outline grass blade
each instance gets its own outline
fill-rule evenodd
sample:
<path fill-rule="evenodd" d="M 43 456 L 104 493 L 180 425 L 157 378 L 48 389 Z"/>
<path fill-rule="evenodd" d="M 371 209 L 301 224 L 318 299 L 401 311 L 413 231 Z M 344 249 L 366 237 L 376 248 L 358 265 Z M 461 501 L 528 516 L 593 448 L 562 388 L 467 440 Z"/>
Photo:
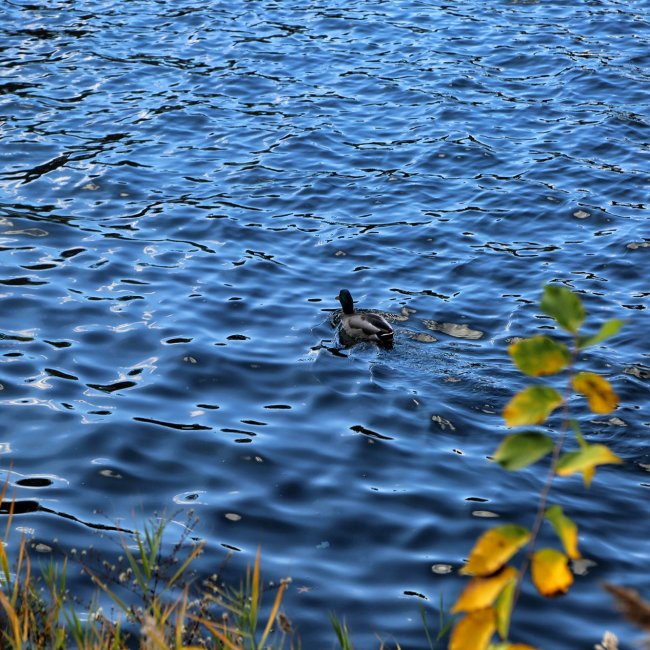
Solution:
<path fill-rule="evenodd" d="M 288 583 L 284 579 L 281 583 L 275 598 L 274 604 L 268 618 L 266 626 L 259 644 L 259 646 L 263 648 L 265 642 L 276 619 L 283 595 Z"/>
<path fill-rule="evenodd" d="M 173 576 L 167 583 L 166 588 L 170 588 L 182 575 L 185 571 L 189 565 L 198 555 L 202 553 L 203 549 L 205 546 L 205 542 L 203 541 L 197 546 L 193 550 Z"/>
<path fill-rule="evenodd" d="M 10 624 L 14 639 L 15 650 L 19 650 L 22 646 L 20 631 L 20 627 L 18 617 L 14 608 L 4 593 L 0 590 L 0 603 L 5 611 Z"/>
<path fill-rule="evenodd" d="M 251 632 L 254 632 L 257 622 L 258 610 L 260 599 L 260 571 L 261 549 L 258 545 L 254 567 L 251 588 L 251 610 L 250 614 L 251 624 Z"/>
<path fill-rule="evenodd" d="M 330 620 L 335 632 L 342 650 L 353 650 L 353 646 L 349 636 L 349 631 L 344 619 L 341 623 L 334 613 L 330 613 Z"/>
<path fill-rule="evenodd" d="M 197 621 L 207 629 L 212 634 L 224 644 L 228 650 L 244 650 L 242 646 L 233 642 L 229 639 L 223 634 L 209 621 L 194 616 L 190 616 L 190 618 Z"/>
<path fill-rule="evenodd" d="M 426 619 L 426 611 L 424 606 L 420 602 L 419 606 L 421 622 L 424 629 L 425 634 L 430 650 L 435 650 L 435 647 L 429 633 L 428 627 Z"/>

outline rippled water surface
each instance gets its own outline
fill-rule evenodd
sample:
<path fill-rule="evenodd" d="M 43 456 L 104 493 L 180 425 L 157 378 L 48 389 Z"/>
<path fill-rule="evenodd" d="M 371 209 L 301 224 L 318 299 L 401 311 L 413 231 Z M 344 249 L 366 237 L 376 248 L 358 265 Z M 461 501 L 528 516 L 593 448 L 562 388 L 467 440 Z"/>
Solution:
<path fill-rule="evenodd" d="M 622 398 L 614 417 L 584 417 L 589 439 L 606 442 L 627 463 L 602 469 L 588 493 L 578 479 L 565 480 L 555 499 L 579 521 L 583 554 L 594 563 L 566 598 L 544 603 L 525 591 L 514 636 L 553 650 L 591 648 L 609 628 L 631 642 L 637 634 L 623 623 L 598 585 L 604 578 L 648 592 L 650 455 L 647 445 L 649 248 L 650 136 L 650 20 L 646 1 L 494 2 L 242 0 L 93 2 L 4 0 L 0 6 L 0 383 L 2 464 L 26 510 L 13 524 L 60 552 L 90 544 L 115 548 L 93 526 L 117 524 L 129 528 L 144 514 L 195 509 L 201 521 L 195 533 L 209 540 L 208 571 L 233 547 L 240 567 L 262 546 L 266 578 L 294 577 L 286 605 L 307 650 L 333 647 L 327 611 L 344 613 L 359 648 L 377 647 L 375 633 L 415 650 L 428 647 L 418 617 L 421 602 L 435 620 L 441 592 L 450 604 L 463 584 L 456 573 L 476 536 L 494 522 L 482 513 L 529 525 L 544 468 L 507 475 L 487 460 L 504 434 L 500 409 L 523 381 L 507 360 L 507 341 L 549 328 L 536 307 L 542 284 L 555 280 L 580 292 L 593 318 L 627 317 L 623 334 L 588 353 L 589 367 L 607 374 Z M 339 288 L 348 287 L 359 304 L 389 313 L 397 332 L 393 350 L 364 346 L 340 350 L 330 320 Z M 433 565 L 453 566 L 452 574 L 436 575 Z"/>

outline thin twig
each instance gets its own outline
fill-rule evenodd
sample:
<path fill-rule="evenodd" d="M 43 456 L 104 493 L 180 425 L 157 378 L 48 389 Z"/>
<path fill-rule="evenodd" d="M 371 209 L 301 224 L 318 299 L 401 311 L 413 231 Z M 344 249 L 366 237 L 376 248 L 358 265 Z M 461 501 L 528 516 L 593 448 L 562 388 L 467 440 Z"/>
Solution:
<path fill-rule="evenodd" d="M 570 426 L 570 418 L 568 401 L 572 391 L 572 383 L 574 372 L 574 367 L 578 352 L 578 337 L 574 334 L 570 361 L 567 367 L 568 373 L 568 378 L 562 405 L 563 419 L 559 438 L 553 449 L 549 470 L 540 494 L 536 516 L 531 531 L 531 535 L 521 567 L 518 573 L 512 608 L 514 610 L 521 591 L 523 580 L 531 563 L 537 538 L 541 529 L 545 516 L 548 499 L 556 473 L 557 464 Z"/>

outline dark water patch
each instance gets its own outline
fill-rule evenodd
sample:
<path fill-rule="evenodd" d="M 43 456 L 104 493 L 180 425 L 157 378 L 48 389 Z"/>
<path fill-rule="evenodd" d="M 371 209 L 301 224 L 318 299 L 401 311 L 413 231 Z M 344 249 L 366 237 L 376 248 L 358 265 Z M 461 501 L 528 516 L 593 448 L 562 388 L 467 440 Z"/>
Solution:
<path fill-rule="evenodd" d="M 86 251 L 86 248 L 70 248 L 72 249 L 65 250 L 60 253 L 60 257 L 64 259 L 69 259 L 74 257 Z"/>
<path fill-rule="evenodd" d="M 12 278 L 4 279 L 0 279 L 0 284 L 8 286 L 37 286 L 47 284 L 47 282 L 33 279 L 28 277 L 21 277 Z"/>
<path fill-rule="evenodd" d="M 30 342 L 34 340 L 33 336 L 26 335 L 8 334 L 0 331 L 0 340 L 6 340 L 22 342 Z"/>
<path fill-rule="evenodd" d="M 381 440 L 393 440 L 394 438 L 390 437 L 367 428 L 361 425 L 354 425 L 350 427 L 350 431 L 351 430 L 369 437 Z"/>
<path fill-rule="evenodd" d="M 95 530 L 116 532 L 117 533 L 122 533 L 135 534 L 135 531 L 114 525 L 85 521 L 71 514 L 64 512 L 51 509 L 39 504 L 36 510 L 46 513 L 81 524 L 86 527 Z M 0 507 L 0 513 L 2 513 L 2 509 Z"/>
<path fill-rule="evenodd" d="M 53 482 L 50 478 L 32 477 L 28 477 L 14 481 L 17 486 L 27 487 L 39 488 L 51 486 Z"/>
<path fill-rule="evenodd" d="M 54 263 L 42 263 L 40 264 L 31 265 L 27 265 L 20 267 L 27 270 L 31 270 L 36 271 L 53 269 L 58 267 L 58 264 Z"/>
<path fill-rule="evenodd" d="M 69 380 L 77 381 L 79 378 L 76 376 L 69 373 L 59 370 L 51 368 L 44 368 L 44 372 L 49 375 L 55 377 L 62 379 Z"/>
<path fill-rule="evenodd" d="M 177 430 L 192 431 L 201 431 L 212 430 L 212 427 L 198 424 L 186 424 L 170 422 L 143 417 L 136 416 L 132 419 L 139 422 L 143 422 Z"/>
<path fill-rule="evenodd" d="M 44 342 L 51 346 L 60 349 L 69 347 L 73 344 L 69 341 L 53 341 L 45 340 L 44 338 Z"/>
<path fill-rule="evenodd" d="M 231 428 L 224 428 L 220 429 L 220 431 L 225 433 L 229 433 L 242 434 L 250 436 L 256 436 L 257 434 L 253 432 L 250 431 Z"/>
<path fill-rule="evenodd" d="M 406 590 L 402 592 L 405 596 L 414 597 L 424 600 L 429 600 L 429 598 L 423 594 L 421 593 L 409 590 Z"/>
<path fill-rule="evenodd" d="M 2 501 L 0 504 L 0 514 L 13 515 L 18 515 L 35 512 L 41 509 L 38 502 L 33 500 L 15 500 L 13 501 Z"/>
<path fill-rule="evenodd" d="M 104 384 L 106 385 L 89 383 L 88 387 L 107 393 L 112 393 L 123 390 L 131 388 L 137 385 L 135 382 L 127 381 L 122 381 L 112 384 Z"/>
<path fill-rule="evenodd" d="M 242 552 L 242 549 L 232 545 L 224 543 L 221 543 L 220 546 L 230 551 L 237 552 Z"/>

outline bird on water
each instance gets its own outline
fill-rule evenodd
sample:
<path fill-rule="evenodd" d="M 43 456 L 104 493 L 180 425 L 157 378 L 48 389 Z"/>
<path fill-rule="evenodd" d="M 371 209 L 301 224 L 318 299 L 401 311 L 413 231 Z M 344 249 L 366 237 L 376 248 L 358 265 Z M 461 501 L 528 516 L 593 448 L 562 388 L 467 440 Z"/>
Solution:
<path fill-rule="evenodd" d="M 340 327 L 343 338 L 353 342 L 370 341 L 389 346 L 393 343 L 394 330 L 384 317 L 376 313 L 364 311 L 356 311 L 351 294 L 347 289 L 342 289 L 337 297 L 341 304 L 342 310 Z"/>

